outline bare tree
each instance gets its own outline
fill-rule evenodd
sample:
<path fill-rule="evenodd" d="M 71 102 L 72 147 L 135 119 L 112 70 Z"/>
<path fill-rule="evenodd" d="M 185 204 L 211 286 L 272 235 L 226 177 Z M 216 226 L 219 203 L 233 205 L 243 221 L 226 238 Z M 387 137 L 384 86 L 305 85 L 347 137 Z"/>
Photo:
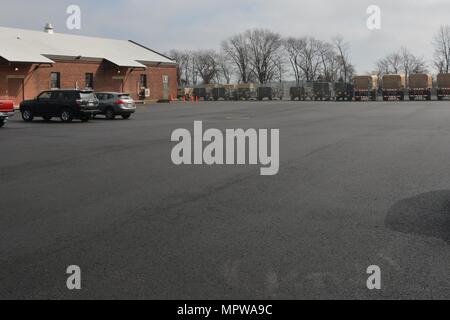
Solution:
<path fill-rule="evenodd" d="M 403 73 L 408 80 L 409 75 L 415 73 L 423 73 L 427 72 L 427 66 L 426 62 L 423 57 L 416 56 L 409 51 L 406 47 L 402 47 L 399 51 L 389 54 L 386 58 L 382 59 L 377 63 L 378 71 L 380 76 L 387 74 L 396 74 Z"/>
<path fill-rule="evenodd" d="M 435 66 L 440 73 L 449 73 L 450 69 L 450 26 L 446 25 L 442 25 L 433 40 L 433 43 L 435 50 L 434 56 L 435 60 L 434 62 Z"/>
<path fill-rule="evenodd" d="M 355 71 L 355 68 L 351 61 L 349 53 L 349 45 L 344 40 L 342 36 L 338 36 L 333 39 L 333 43 L 335 48 L 337 52 L 337 57 L 339 65 L 339 76 L 345 83 L 349 82 L 352 78 Z"/>
<path fill-rule="evenodd" d="M 222 43 L 222 48 L 224 52 L 234 63 L 238 71 L 239 75 L 239 82 L 248 83 L 250 79 L 250 70 L 249 49 L 249 45 L 247 39 L 244 34 L 240 34 L 230 38 Z"/>
<path fill-rule="evenodd" d="M 169 56 L 177 62 L 177 81 L 179 86 L 188 85 L 189 85 L 190 80 L 189 78 L 189 74 L 191 59 L 189 51 L 173 50 L 169 51 Z"/>
<path fill-rule="evenodd" d="M 303 73 L 304 79 L 309 82 L 312 81 L 316 81 L 320 68 L 321 61 L 319 51 L 319 41 L 313 38 L 302 38 L 299 40 L 300 58 L 300 62 L 299 66 Z"/>
<path fill-rule="evenodd" d="M 220 55 L 218 58 L 218 68 L 219 68 L 217 76 L 217 82 L 225 82 L 226 84 L 230 84 L 233 76 L 232 74 L 233 72 L 229 58 L 227 55 Z"/>
<path fill-rule="evenodd" d="M 280 51 L 278 55 L 274 58 L 275 70 L 274 80 L 279 81 L 277 82 L 282 83 L 284 79 L 284 76 L 286 72 L 285 66 L 286 64 L 285 58 L 281 51 Z"/>
<path fill-rule="evenodd" d="M 337 55 L 332 44 L 325 42 L 321 41 L 317 41 L 317 50 L 320 58 L 321 64 L 321 77 L 323 81 L 331 82 L 335 81 L 337 76 L 338 70 L 338 60 Z"/>
<path fill-rule="evenodd" d="M 377 62 L 377 68 L 379 76 L 382 76 L 388 74 L 399 74 L 402 66 L 402 58 L 400 53 L 398 52 L 394 52 L 382 59 Z"/>
<path fill-rule="evenodd" d="M 273 80 L 276 74 L 277 68 L 277 58 L 282 45 L 282 39 L 280 34 L 264 29 L 255 29 L 246 31 L 245 36 L 248 40 L 249 47 L 248 54 L 249 52 L 250 69 L 260 83 L 263 84 L 267 83 Z"/>
<path fill-rule="evenodd" d="M 190 79 L 190 84 L 195 85 L 199 84 L 198 83 L 199 74 L 197 66 L 197 57 L 195 52 L 191 52 L 190 54 L 189 73 L 191 80 Z"/>
<path fill-rule="evenodd" d="M 194 53 L 194 68 L 203 81 L 203 84 L 210 84 L 216 77 L 219 71 L 218 54 L 213 50 L 201 50 Z"/>
<path fill-rule="evenodd" d="M 402 62 L 401 72 L 402 71 L 405 75 L 408 82 L 409 76 L 410 74 L 419 73 L 426 73 L 427 71 L 427 66 L 426 62 L 423 57 L 420 57 L 416 56 L 409 51 L 406 47 L 402 47 L 400 50 L 400 54 Z"/>
<path fill-rule="evenodd" d="M 300 52 L 302 44 L 300 40 L 292 37 L 290 37 L 283 41 L 283 46 L 288 59 L 290 64 L 296 81 L 296 85 L 299 86 L 302 78 L 302 70 L 300 67 Z"/>

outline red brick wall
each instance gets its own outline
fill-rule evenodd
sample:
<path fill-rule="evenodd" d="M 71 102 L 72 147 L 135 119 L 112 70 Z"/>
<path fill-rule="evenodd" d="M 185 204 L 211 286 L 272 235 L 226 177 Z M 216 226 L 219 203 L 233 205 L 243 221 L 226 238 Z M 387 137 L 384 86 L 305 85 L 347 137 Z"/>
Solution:
<path fill-rule="evenodd" d="M 0 99 L 14 98 L 15 93 L 8 92 L 8 77 L 18 78 L 23 77 L 24 85 L 24 93 L 25 99 L 31 99 L 38 95 L 41 91 L 50 89 L 50 72 L 61 72 L 61 89 L 75 88 L 77 84 L 79 88 L 85 88 L 85 73 L 94 73 L 94 91 L 115 91 L 119 80 L 113 78 L 123 78 L 123 91 L 132 94 L 135 99 L 139 99 L 138 85 L 141 74 L 147 74 L 147 85 L 150 89 L 151 95 L 148 99 L 153 99 L 158 100 L 163 99 L 163 75 L 169 76 L 169 96 L 176 98 L 177 92 L 176 67 L 172 66 L 165 66 L 161 67 L 153 66 L 147 66 L 147 70 L 139 69 L 119 68 L 107 61 L 101 62 L 75 61 L 58 61 L 52 66 L 40 66 L 29 64 L 11 64 L 4 60 L 0 60 Z"/>

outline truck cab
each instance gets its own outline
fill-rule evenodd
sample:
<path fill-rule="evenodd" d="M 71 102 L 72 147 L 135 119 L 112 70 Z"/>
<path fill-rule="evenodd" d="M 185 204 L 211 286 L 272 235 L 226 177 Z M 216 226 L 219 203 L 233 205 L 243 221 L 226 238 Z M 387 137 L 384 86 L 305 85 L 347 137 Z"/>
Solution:
<path fill-rule="evenodd" d="M 10 116 L 12 116 L 14 113 L 14 108 L 13 101 L 9 100 L 0 100 L 0 128 L 4 126 L 7 122 Z"/>

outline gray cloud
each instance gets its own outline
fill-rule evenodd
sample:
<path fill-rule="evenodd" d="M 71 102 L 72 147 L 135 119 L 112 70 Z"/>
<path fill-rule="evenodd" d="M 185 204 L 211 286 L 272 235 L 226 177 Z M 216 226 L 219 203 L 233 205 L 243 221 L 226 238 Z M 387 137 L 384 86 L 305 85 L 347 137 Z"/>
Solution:
<path fill-rule="evenodd" d="M 66 8 L 69 4 L 77 4 L 81 6 L 83 15 L 83 29 L 76 33 L 117 38 L 132 39 L 142 42 L 158 50 L 164 51 L 173 48 L 218 48 L 223 39 L 246 28 L 261 27 L 273 29 L 285 35 L 296 36 L 311 35 L 324 40 L 330 39 L 337 34 L 343 35 L 351 44 L 351 53 L 359 72 L 373 71 L 376 60 L 403 45 L 408 47 L 413 52 L 431 60 L 433 49 L 431 45 L 432 38 L 441 24 L 449 23 L 450 2 L 445 0 L 376 0 L 372 1 L 360 0 L 349 0 L 345 1 L 327 0 L 306 1 L 300 0 L 229 0 L 225 1 L 197 0 L 156 0 L 146 1 L 142 0 L 52 1 L 48 0 L 34 1 L 17 0 L 13 1 L 0 0 L 3 11 L 9 13 L 2 16 L 2 25 L 24 28 L 41 29 L 47 20 L 53 22 L 59 32 L 65 32 Z M 380 6 L 382 10 L 382 31 L 369 31 L 366 27 L 366 8 L 372 4 Z"/>

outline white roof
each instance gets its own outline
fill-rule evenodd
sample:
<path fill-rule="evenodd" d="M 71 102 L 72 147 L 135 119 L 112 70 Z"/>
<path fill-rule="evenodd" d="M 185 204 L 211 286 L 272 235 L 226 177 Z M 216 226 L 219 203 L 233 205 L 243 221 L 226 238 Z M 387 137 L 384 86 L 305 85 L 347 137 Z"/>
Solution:
<path fill-rule="evenodd" d="M 125 67 L 145 67 L 145 64 L 157 63 L 174 64 L 174 61 L 145 47 L 130 41 L 99 38 L 57 33 L 51 34 L 41 31 L 35 31 L 19 29 L 0 27 L 0 56 L 11 62 L 44 63 L 53 63 L 53 58 L 60 57 L 100 59 L 108 60 L 118 66 Z"/>

